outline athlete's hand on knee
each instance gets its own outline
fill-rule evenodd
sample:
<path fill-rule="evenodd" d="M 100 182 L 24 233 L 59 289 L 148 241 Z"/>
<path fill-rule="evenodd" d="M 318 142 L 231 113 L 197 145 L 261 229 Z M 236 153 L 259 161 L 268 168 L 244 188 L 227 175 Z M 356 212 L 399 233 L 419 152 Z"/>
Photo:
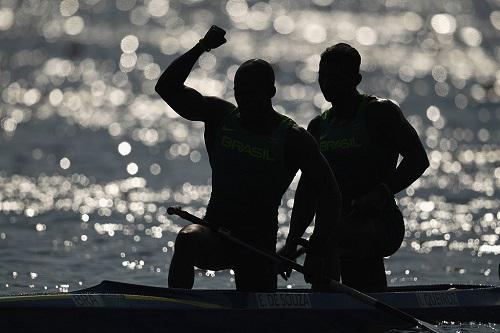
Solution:
<path fill-rule="evenodd" d="M 219 27 L 215 25 L 213 25 L 208 31 L 204 37 L 200 40 L 200 43 L 206 51 L 209 51 L 218 47 L 225 43 L 226 41 L 225 37 L 226 31 Z"/>
<path fill-rule="evenodd" d="M 359 210 L 363 212 L 369 212 L 375 210 L 382 210 L 385 206 L 392 198 L 392 194 L 386 184 L 379 184 L 371 190 L 358 198 L 353 200 L 352 204 L 353 208 Z"/>

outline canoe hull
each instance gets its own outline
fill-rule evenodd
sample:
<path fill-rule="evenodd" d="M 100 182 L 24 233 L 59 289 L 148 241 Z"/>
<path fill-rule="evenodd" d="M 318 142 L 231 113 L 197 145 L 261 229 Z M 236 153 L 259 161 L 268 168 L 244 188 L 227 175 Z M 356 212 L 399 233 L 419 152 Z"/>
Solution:
<path fill-rule="evenodd" d="M 0 297 L 0 320 L 5 331 L 26 331 L 31 330 L 53 332 L 69 330 L 73 332 L 106 331 L 127 332 L 182 332 L 200 330 L 208 332 L 305 332 L 383 332 L 391 328 L 409 328 L 406 324 L 388 314 L 358 301 L 346 295 L 333 293 L 312 293 L 306 290 L 285 290 L 275 293 L 245 293 L 227 290 L 197 290 L 191 291 L 133 285 L 107 281 L 97 286 L 72 293 L 5 297 Z M 442 286 L 442 288 L 417 286 L 409 288 L 394 288 L 389 292 L 370 295 L 423 320 L 436 323 L 444 321 L 465 322 L 485 322 L 500 323 L 500 288 L 477 286 Z"/>

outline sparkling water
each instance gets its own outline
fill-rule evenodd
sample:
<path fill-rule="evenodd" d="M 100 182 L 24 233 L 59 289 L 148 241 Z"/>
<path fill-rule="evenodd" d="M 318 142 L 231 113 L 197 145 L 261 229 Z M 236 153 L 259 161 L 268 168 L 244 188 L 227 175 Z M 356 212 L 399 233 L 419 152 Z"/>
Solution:
<path fill-rule="evenodd" d="M 396 100 L 424 143 L 431 164 L 425 175 L 396 197 L 406 221 L 406 237 L 401 249 L 385 262 L 389 285 L 453 283 L 498 284 L 500 205 L 500 106 L 500 10 L 498 1 L 409 1 L 393 0 L 353 1 L 337 0 L 289 1 L 117 0 L 86 0 L 40 1 L 0 0 L 0 254 L 0 294 L 75 290 L 109 279 L 164 287 L 177 231 L 187 222 L 166 214 L 166 208 L 176 204 L 201 217 L 211 192 L 208 158 L 204 147 L 202 123 L 183 120 L 154 92 L 154 86 L 163 69 L 176 57 L 193 46 L 213 23 L 227 29 L 227 44 L 201 57 L 186 83 L 204 94 L 219 96 L 234 103 L 233 78 L 238 65 L 248 58 L 262 58 L 274 63 L 278 92 L 273 101 L 275 108 L 305 126 L 315 115 L 329 107 L 317 85 L 319 54 L 328 46 L 341 41 L 353 44 L 362 54 L 363 91 Z M 197 270 L 196 288 L 235 288 L 232 271 L 216 272 Z M 279 208 L 279 247 L 287 234 L 297 177 Z M 307 287 L 301 276 L 295 273 L 289 281 L 279 281 L 283 288 Z M 447 325 L 448 330 L 468 332 L 469 328 Z M 499 328 L 483 325 L 480 330 L 486 332 Z"/>

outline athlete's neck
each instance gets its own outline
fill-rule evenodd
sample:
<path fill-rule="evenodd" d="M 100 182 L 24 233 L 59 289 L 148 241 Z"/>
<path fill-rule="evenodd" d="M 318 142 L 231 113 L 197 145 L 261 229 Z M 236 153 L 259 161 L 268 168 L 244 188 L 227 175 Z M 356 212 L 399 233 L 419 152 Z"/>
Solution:
<path fill-rule="evenodd" d="M 241 126 L 246 129 L 253 132 L 260 133 L 264 134 L 273 132 L 276 128 L 281 120 L 280 115 L 277 111 L 275 111 L 271 104 L 269 106 L 259 112 L 247 111 L 249 112 L 241 115 Z"/>
<path fill-rule="evenodd" d="M 345 95 L 341 98 L 337 99 L 332 102 L 333 109 L 336 117 L 343 118 L 347 118 L 353 116 L 356 112 L 361 101 L 362 96 L 356 89 L 350 94 Z"/>

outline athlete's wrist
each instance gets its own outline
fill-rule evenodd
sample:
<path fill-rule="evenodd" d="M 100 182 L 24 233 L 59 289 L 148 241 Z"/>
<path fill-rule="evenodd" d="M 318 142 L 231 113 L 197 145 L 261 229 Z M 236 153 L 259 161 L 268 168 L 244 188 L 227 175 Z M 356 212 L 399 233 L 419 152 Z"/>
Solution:
<path fill-rule="evenodd" d="M 198 45 L 206 52 L 210 52 L 211 50 L 211 49 L 204 40 L 203 38 L 199 40 Z"/>
<path fill-rule="evenodd" d="M 289 247 L 296 246 L 300 245 L 299 244 L 299 237 L 292 237 L 288 236 L 285 242 L 285 245 Z"/>

